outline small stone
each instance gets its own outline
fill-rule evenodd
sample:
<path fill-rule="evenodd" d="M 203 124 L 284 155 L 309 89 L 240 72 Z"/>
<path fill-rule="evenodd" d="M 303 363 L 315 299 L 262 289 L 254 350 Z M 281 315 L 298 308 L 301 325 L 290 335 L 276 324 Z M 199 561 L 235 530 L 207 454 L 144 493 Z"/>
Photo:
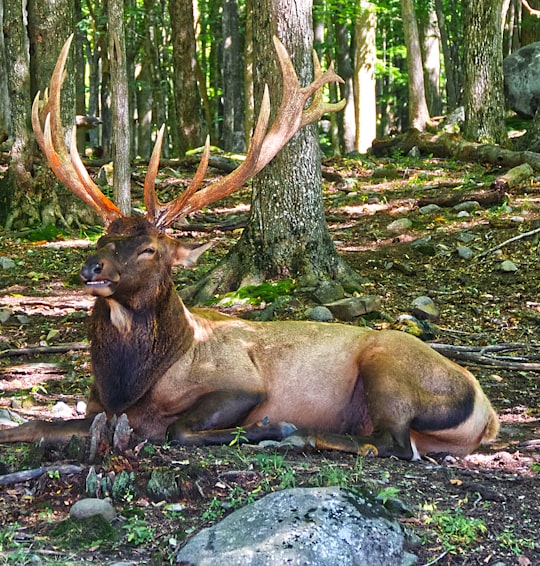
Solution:
<path fill-rule="evenodd" d="M 325 305 L 332 313 L 338 319 L 345 321 L 351 321 L 360 316 L 375 311 L 380 310 L 381 306 L 381 297 L 374 295 L 368 295 L 360 297 L 352 297 L 339 300 Z"/>
<path fill-rule="evenodd" d="M 4 323 L 7 322 L 7 321 L 13 313 L 12 312 L 10 309 L 0 309 L 0 323 Z"/>
<path fill-rule="evenodd" d="M 59 401 L 53 407 L 51 411 L 54 417 L 59 418 L 72 418 L 73 414 L 72 410 L 65 402 Z"/>
<path fill-rule="evenodd" d="M 339 282 L 327 280 L 328 281 L 322 281 L 313 292 L 312 295 L 315 301 L 317 301 L 319 304 L 323 304 L 341 299 L 345 296 L 345 292 L 343 286 Z"/>
<path fill-rule="evenodd" d="M 319 305 L 312 308 L 307 309 L 306 314 L 306 318 L 312 320 L 320 322 L 329 322 L 333 320 L 333 315 L 331 311 L 327 307 Z"/>
<path fill-rule="evenodd" d="M 387 227 L 387 231 L 398 233 L 402 233 L 408 230 L 412 227 L 412 221 L 407 218 L 400 218 L 390 223 Z"/>
<path fill-rule="evenodd" d="M 470 213 L 466 211 L 463 210 L 463 211 L 458 212 L 457 217 L 458 219 L 462 218 L 466 218 L 470 217 Z"/>
<path fill-rule="evenodd" d="M 419 146 L 414 146 L 409 150 L 408 155 L 409 157 L 416 158 L 420 157 L 420 151 L 418 147 Z"/>
<path fill-rule="evenodd" d="M 411 312 L 414 316 L 421 320 L 426 320 L 435 321 L 439 319 L 440 313 L 434 302 L 430 297 L 424 296 L 420 296 L 415 299 L 412 303 L 412 307 Z"/>
<path fill-rule="evenodd" d="M 440 210 L 441 207 L 439 205 L 432 203 L 419 208 L 419 213 L 423 215 L 431 214 Z"/>
<path fill-rule="evenodd" d="M 116 512 L 110 499 L 84 498 L 74 503 L 70 510 L 70 517 L 73 519 L 78 520 L 100 515 L 108 521 L 110 522 L 116 518 Z"/>
<path fill-rule="evenodd" d="M 473 255 L 473 251 L 469 247 L 465 246 L 457 246 L 457 250 L 459 257 L 466 260 L 470 259 Z"/>
<path fill-rule="evenodd" d="M 76 405 L 76 412 L 81 415 L 82 415 L 86 414 L 87 406 L 86 402 L 84 401 L 78 401 Z"/>
<path fill-rule="evenodd" d="M 455 205 L 453 208 L 456 212 L 464 211 L 468 212 L 472 212 L 479 209 L 480 205 L 478 201 L 465 201 Z"/>
<path fill-rule="evenodd" d="M 15 263 L 11 258 L 4 256 L 0 256 L 0 267 L 6 270 L 12 269 L 15 268 Z"/>
<path fill-rule="evenodd" d="M 518 270 L 518 266 L 513 262 L 509 260 L 504 260 L 499 264 L 498 269 L 503 272 L 515 272 Z"/>

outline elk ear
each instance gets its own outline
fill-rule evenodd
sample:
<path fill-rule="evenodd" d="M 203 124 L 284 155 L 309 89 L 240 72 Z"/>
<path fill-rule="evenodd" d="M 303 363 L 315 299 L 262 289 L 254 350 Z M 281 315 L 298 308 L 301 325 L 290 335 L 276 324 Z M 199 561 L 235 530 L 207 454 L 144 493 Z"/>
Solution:
<path fill-rule="evenodd" d="M 213 245 L 213 241 L 202 245 L 192 244 L 184 244 L 178 243 L 175 249 L 173 260 L 173 265 L 181 265 L 185 267 L 193 267 L 202 253 L 203 253 Z"/>

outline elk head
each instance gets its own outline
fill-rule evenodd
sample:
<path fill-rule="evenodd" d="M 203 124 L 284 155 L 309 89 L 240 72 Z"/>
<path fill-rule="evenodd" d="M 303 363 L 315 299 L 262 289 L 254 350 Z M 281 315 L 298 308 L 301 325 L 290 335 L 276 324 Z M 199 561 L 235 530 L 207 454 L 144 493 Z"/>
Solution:
<path fill-rule="evenodd" d="M 63 47 L 52 75 L 49 95 L 45 95 L 43 106 L 40 111 L 40 92 L 35 98 L 32 110 L 32 123 L 37 142 L 45 154 L 51 168 L 60 181 L 76 195 L 93 208 L 102 218 L 109 232 L 104 245 L 110 245 L 111 237 L 130 238 L 134 232 L 145 233 L 150 240 L 159 239 L 176 220 L 230 194 L 263 169 L 298 130 L 321 117 L 325 112 L 342 110 L 345 100 L 338 103 L 324 103 L 321 90 L 326 83 L 343 80 L 330 68 L 323 74 L 318 58 L 314 52 L 315 79 L 309 86 L 301 87 L 290 59 L 282 43 L 274 36 L 274 44 L 283 75 L 283 92 L 281 104 L 272 125 L 268 128 L 270 113 L 269 88 L 265 88 L 258 119 L 247 156 L 242 164 L 228 175 L 209 184 L 201 189 L 209 160 L 209 141 L 207 140 L 201 162 L 188 188 L 178 198 L 166 203 L 159 202 L 155 192 L 155 181 L 158 169 L 164 126 L 158 132 L 145 179 L 144 186 L 145 221 L 139 219 L 135 222 L 126 218 L 115 204 L 103 194 L 88 174 L 77 151 L 74 125 L 70 150 L 66 146 L 60 116 L 60 95 L 65 65 L 73 36 L 70 36 Z M 94 278 L 93 293 L 102 295 L 113 292 L 115 282 L 112 278 L 109 284 Z M 189 251 L 169 254 L 172 264 L 192 261 L 193 256 Z M 158 248 L 150 244 L 148 250 Z M 140 257 L 144 257 L 151 254 L 145 252 Z M 310 104 L 305 104 L 312 97 Z"/>

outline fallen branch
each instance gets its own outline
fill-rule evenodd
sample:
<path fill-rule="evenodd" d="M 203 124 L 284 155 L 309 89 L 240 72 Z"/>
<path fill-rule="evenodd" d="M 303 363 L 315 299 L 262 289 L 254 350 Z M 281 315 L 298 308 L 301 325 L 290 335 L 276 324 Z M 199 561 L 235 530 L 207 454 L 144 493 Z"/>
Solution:
<path fill-rule="evenodd" d="M 9 349 L 0 351 L 0 358 L 39 354 L 46 354 L 63 353 L 74 350 L 88 350 L 90 346 L 85 342 L 76 342 L 74 343 L 68 343 L 51 346 L 31 346 L 15 349 Z"/>
<path fill-rule="evenodd" d="M 487 250 L 475 256 L 475 259 L 478 259 L 487 255 L 515 241 L 540 233 L 540 228 L 536 228 L 536 229 L 523 233 L 506 240 L 498 245 Z"/>
<path fill-rule="evenodd" d="M 84 468 L 80 466 L 67 464 L 65 465 L 60 465 L 46 466 L 30 470 L 21 471 L 3 475 L 0 475 L 0 486 L 3 486 L 27 481 L 39 478 L 41 476 L 47 473 L 57 474 L 74 474 L 82 472 Z"/>
<path fill-rule="evenodd" d="M 504 344 L 500 344 L 489 346 L 459 346 L 437 343 L 431 343 L 430 346 L 435 350 L 447 357 L 457 361 L 466 362 L 474 364 L 519 371 L 540 371 L 540 362 L 530 361 L 533 359 L 538 359 L 538 356 L 501 356 L 495 354 L 507 351 L 512 351 L 529 347 L 528 345 L 516 343 Z"/>

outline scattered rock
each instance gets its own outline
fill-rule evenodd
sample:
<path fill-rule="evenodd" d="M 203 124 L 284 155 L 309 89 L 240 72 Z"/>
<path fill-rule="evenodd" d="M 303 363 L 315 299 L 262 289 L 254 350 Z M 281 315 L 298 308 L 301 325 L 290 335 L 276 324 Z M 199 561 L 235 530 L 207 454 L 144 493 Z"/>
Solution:
<path fill-rule="evenodd" d="M 412 226 L 412 221 L 407 218 L 401 218 L 392 222 L 387 226 L 387 230 L 391 232 L 398 233 L 402 233 L 408 231 Z"/>
<path fill-rule="evenodd" d="M 462 210 L 463 211 L 458 212 L 457 217 L 459 219 L 463 218 L 467 218 L 470 217 L 470 213 L 466 211 Z"/>
<path fill-rule="evenodd" d="M 7 321 L 13 313 L 10 309 L 0 309 L 0 323 L 4 323 L 7 322 Z"/>
<path fill-rule="evenodd" d="M 324 306 L 320 305 L 312 308 L 307 309 L 305 315 L 307 319 L 320 322 L 329 322 L 334 319 L 333 315 L 329 308 Z"/>
<path fill-rule="evenodd" d="M 431 256 L 435 256 L 437 251 L 435 244 L 431 240 L 431 236 L 427 236 L 425 237 L 419 238 L 415 240 L 411 243 L 411 247 L 421 253 L 425 255 Z"/>
<path fill-rule="evenodd" d="M 168 501 L 170 502 L 178 499 L 180 495 L 180 488 L 174 470 L 163 468 L 153 470 L 147 485 L 147 490 L 153 501 Z"/>
<path fill-rule="evenodd" d="M 536 112 L 540 98 L 540 41 L 528 44 L 512 53 L 504 59 L 503 63 L 504 85 L 505 96 L 509 107 L 522 117 L 528 119 L 532 119 Z"/>
<path fill-rule="evenodd" d="M 320 566 L 367 564 L 371 566 L 410 565 L 416 563 L 416 557 L 404 550 L 405 538 L 402 528 L 381 506 L 371 504 L 348 491 L 333 487 L 325 488 L 298 488 L 272 493 L 254 503 L 236 511 L 211 528 L 205 529 L 189 540 L 176 556 L 176 563 L 202 566 L 220 563 L 230 566 L 262 566 L 282 564 Z"/>
<path fill-rule="evenodd" d="M 420 296 L 413 300 L 411 311 L 412 315 L 421 320 L 437 321 L 440 316 L 440 312 L 431 298 L 426 296 Z"/>
<path fill-rule="evenodd" d="M 498 265 L 498 269 L 503 272 L 515 272 L 518 270 L 518 266 L 513 262 L 510 260 L 504 260 Z"/>
<path fill-rule="evenodd" d="M 473 252 L 472 249 L 466 246 L 457 246 L 457 252 L 460 258 L 467 260 L 472 258 L 471 257 L 473 256 Z"/>
<path fill-rule="evenodd" d="M 365 295 L 367 296 L 355 297 L 351 297 L 332 302 L 325 305 L 332 313 L 334 317 L 344 321 L 351 321 L 359 316 L 376 311 L 381 309 L 381 298 L 376 295 Z"/>
<path fill-rule="evenodd" d="M 57 418 L 66 419 L 73 418 L 73 411 L 65 402 L 59 401 L 53 407 L 51 411 L 54 417 Z"/>
<path fill-rule="evenodd" d="M 441 207 L 438 205 L 433 203 L 421 207 L 420 209 L 419 207 L 419 213 L 422 215 L 426 215 L 431 214 L 440 210 Z"/>
<path fill-rule="evenodd" d="M 453 206 L 453 210 L 457 212 L 465 211 L 468 212 L 472 212 L 479 209 L 480 205 L 478 201 L 464 201 Z"/>
<path fill-rule="evenodd" d="M 0 256 L 0 267 L 6 270 L 13 269 L 16 265 L 14 261 L 10 258 L 5 256 Z"/>
<path fill-rule="evenodd" d="M 335 301 L 341 299 L 345 296 L 345 292 L 343 286 L 339 282 L 328 280 L 321 282 L 319 286 L 313 291 L 312 296 L 314 300 L 320 304 L 323 304 Z"/>
<path fill-rule="evenodd" d="M 70 510 L 70 518 L 78 520 L 100 515 L 108 521 L 110 522 L 116 518 L 116 512 L 110 499 L 84 498 L 74 503 Z"/>

